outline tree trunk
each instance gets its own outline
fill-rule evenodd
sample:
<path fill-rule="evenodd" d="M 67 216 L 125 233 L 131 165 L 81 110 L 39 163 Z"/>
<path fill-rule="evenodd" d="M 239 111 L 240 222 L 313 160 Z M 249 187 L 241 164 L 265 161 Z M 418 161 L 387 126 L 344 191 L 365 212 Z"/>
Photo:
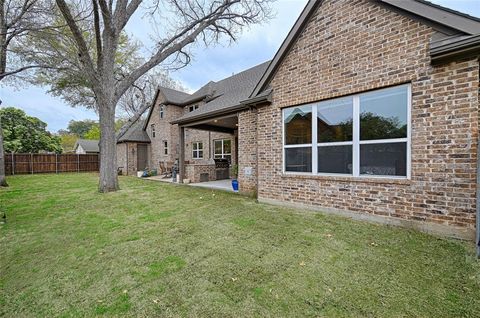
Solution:
<path fill-rule="evenodd" d="M 3 132 L 1 122 L 1 116 L 0 118 L 0 187 L 4 187 L 8 186 L 5 175 L 5 161 L 3 143 Z"/>
<path fill-rule="evenodd" d="M 101 134 L 100 141 L 100 166 L 99 191 L 104 193 L 118 190 L 119 188 L 117 172 L 116 147 L 115 128 L 115 103 L 112 94 L 108 93 L 99 98 L 97 96 L 100 130 Z"/>

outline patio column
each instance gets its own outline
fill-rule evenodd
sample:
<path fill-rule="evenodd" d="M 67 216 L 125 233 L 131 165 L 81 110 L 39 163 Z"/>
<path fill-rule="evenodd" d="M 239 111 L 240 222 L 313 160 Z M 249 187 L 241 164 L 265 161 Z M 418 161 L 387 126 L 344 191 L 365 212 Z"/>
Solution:
<path fill-rule="evenodd" d="M 179 169 L 178 174 L 179 172 L 179 183 L 183 183 L 184 176 L 185 170 L 185 131 L 184 127 L 180 126 L 179 127 L 179 135 L 180 139 L 179 146 Z"/>

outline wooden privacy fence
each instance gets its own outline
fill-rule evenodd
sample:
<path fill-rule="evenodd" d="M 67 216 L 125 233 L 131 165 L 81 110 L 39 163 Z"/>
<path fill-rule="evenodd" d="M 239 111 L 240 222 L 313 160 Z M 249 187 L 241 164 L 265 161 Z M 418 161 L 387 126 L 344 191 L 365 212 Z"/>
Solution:
<path fill-rule="evenodd" d="M 22 174 L 47 173 L 76 172 L 92 172 L 99 171 L 99 154 L 27 154 L 13 153 L 11 154 L 5 154 L 5 171 L 7 175 Z"/>

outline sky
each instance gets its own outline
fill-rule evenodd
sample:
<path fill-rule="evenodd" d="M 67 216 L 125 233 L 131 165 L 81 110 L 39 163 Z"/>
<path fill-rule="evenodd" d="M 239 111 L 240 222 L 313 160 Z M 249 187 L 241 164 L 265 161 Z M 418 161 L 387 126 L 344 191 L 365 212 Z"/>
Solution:
<path fill-rule="evenodd" d="M 238 41 L 232 44 L 226 43 L 207 48 L 200 46 L 195 46 L 192 51 L 194 56 L 192 63 L 185 68 L 175 72 L 169 73 L 171 77 L 179 81 L 190 91 L 195 91 L 210 80 L 217 81 L 233 74 L 271 59 L 274 55 L 306 4 L 307 0 L 278 0 L 273 7 L 276 16 L 266 23 L 253 26 L 243 32 Z M 0 98 L 3 102 L 1 107 L 12 106 L 23 109 L 28 115 L 37 117 L 48 124 L 47 129 L 53 132 L 66 128 L 70 120 L 94 119 L 98 120 L 98 116 L 92 111 L 81 107 L 77 108 L 70 107 L 60 98 L 51 96 L 47 93 L 48 87 L 25 86 L 18 88 L 0 86 Z M 127 26 L 127 32 L 136 39 L 147 46 L 151 43 L 150 34 L 144 30 L 151 30 L 151 25 L 149 21 L 140 15 L 133 17 Z M 479 17 L 480 17 L 480 7 L 477 0 L 431 0 L 431 2 Z"/>

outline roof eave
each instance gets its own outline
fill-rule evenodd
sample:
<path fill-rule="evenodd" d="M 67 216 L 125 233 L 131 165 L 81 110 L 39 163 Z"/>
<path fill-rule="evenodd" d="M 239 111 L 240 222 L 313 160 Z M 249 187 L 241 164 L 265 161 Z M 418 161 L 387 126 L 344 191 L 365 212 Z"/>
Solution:
<path fill-rule="evenodd" d="M 247 109 L 249 106 L 242 104 L 238 104 L 238 105 L 218 110 L 203 114 L 198 115 L 183 119 L 178 119 L 170 122 L 170 124 L 186 125 L 189 124 L 199 121 L 211 118 L 212 119 L 213 119 L 219 116 L 227 115 L 233 113 L 235 113 L 241 110 Z"/>
<path fill-rule="evenodd" d="M 256 106 L 260 104 L 270 104 L 272 101 L 272 92 L 271 90 L 268 94 L 254 97 L 241 101 L 240 100 L 240 104 L 248 106 Z"/>
<path fill-rule="evenodd" d="M 323 1 L 310 0 L 305 7 L 297 20 L 282 43 L 279 49 L 276 53 L 274 57 L 271 61 L 260 80 L 255 87 L 250 97 L 255 97 L 262 91 L 273 76 L 279 63 L 289 51 L 291 47 L 294 43 L 297 36 L 308 22 L 310 17 L 315 12 L 315 8 L 320 5 Z"/>
<path fill-rule="evenodd" d="M 439 6 L 433 6 L 427 2 L 420 0 L 416 1 L 410 0 L 375 0 L 376 3 L 381 4 L 402 13 L 407 16 L 417 18 L 439 29 L 444 33 L 450 35 L 461 33 L 469 35 L 473 35 L 477 33 L 480 20 Z M 279 66 L 294 44 L 297 37 L 302 31 L 312 15 L 318 7 L 324 1 L 320 0 L 310 0 L 307 4 L 280 47 L 276 54 L 254 89 L 250 97 L 254 97 L 260 94 L 267 86 L 275 74 Z M 448 18 L 448 22 L 443 19 L 441 13 Z M 421 12 L 416 11 L 420 6 Z"/>
<path fill-rule="evenodd" d="M 474 36 L 466 38 L 453 42 L 448 43 L 431 48 L 430 52 L 432 63 L 435 64 L 443 63 L 457 59 L 478 56 L 480 55 L 480 34 Z"/>

